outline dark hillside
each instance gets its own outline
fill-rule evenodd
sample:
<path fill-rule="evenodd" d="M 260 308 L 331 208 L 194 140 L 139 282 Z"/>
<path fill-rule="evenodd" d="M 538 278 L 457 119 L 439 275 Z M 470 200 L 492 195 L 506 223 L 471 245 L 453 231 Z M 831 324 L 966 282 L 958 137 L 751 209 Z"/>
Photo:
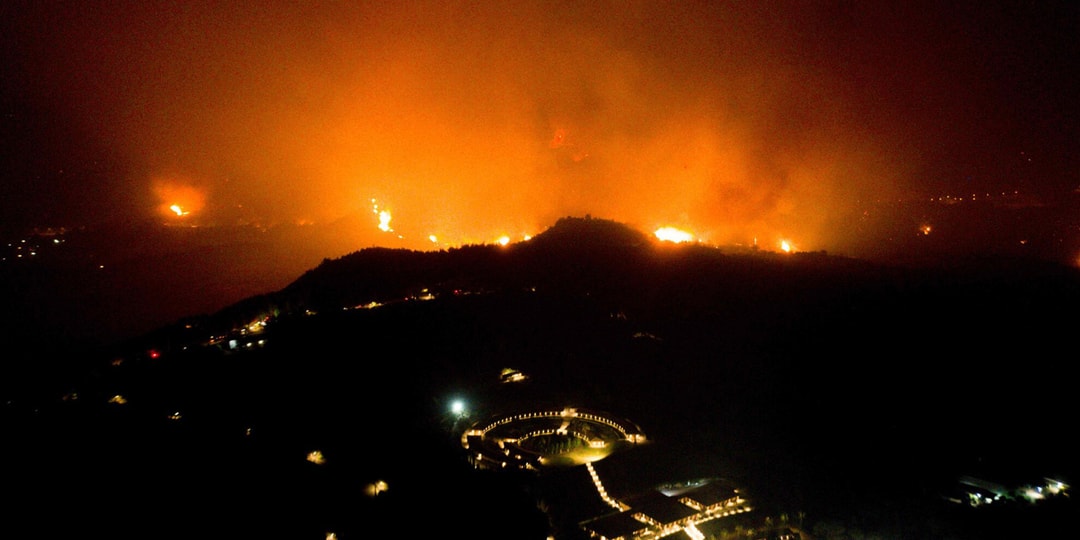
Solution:
<path fill-rule="evenodd" d="M 590 494 L 559 492 L 583 483 L 572 471 L 541 477 L 484 474 L 469 468 L 458 439 L 467 424 L 491 414 L 568 405 L 610 411 L 637 422 L 653 441 L 647 451 L 599 462 L 615 489 L 627 494 L 662 479 L 716 475 L 745 486 L 763 514 L 804 511 L 815 520 L 855 523 L 884 537 L 982 539 L 945 509 L 940 493 L 963 474 L 1008 479 L 1077 474 L 1073 453 L 1052 439 L 1069 422 L 1070 396 L 1063 391 L 1080 288 L 1076 269 L 999 258 L 931 268 L 894 268 L 818 253 L 728 253 L 708 246 L 662 244 L 606 220 L 566 218 L 532 241 L 506 246 L 473 246 L 433 253 L 370 249 L 324 262 L 284 288 L 90 358 L 91 368 L 62 377 L 63 384 L 9 400 L 3 419 L 14 442 L 4 457 L 36 478 L 22 481 L 5 471 L 13 490 L 31 493 L 13 508 L 23 524 L 53 511 L 89 516 L 85 531 L 107 532 L 112 504 L 167 521 L 165 506 L 178 509 L 183 533 L 207 532 L 211 522 L 243 536 L 247 517 L 228 513 L 229 500 L 245 500 L 271 510 L 275 520 L 259 523 L 260 531 L 295 529 L 300 536 L 357 533 L 377 524 L 393 529 L 420 506 L 428 519 L 408 523 L 411 534 L 438 534 L 449 523 L 496 523 L 491 538 L 516 527 L 523 538 L 545 538 L 549 529 L 571 532 L 578 515 L 564 506 Z M 68 484 L 88 494 L 110 480 L 105 497 L 88 503 L 56 496 Z M 529 376 L 520 383 L 499 383 L 499 373 L 509 366 Z M 363 488 L 381 479 L 391 488 L 375 498 L 363 495 Z M 1050 526 L 1027 516 L 1011 525 L 1033 531 Z M 463 417 L 447 412 L 455 397 L 469 402 Z M 209 485 L 212 492 L 201 500 L 179 495 Z M 316 448 L 327 458 L 322 466 L 304 460 Z"/>

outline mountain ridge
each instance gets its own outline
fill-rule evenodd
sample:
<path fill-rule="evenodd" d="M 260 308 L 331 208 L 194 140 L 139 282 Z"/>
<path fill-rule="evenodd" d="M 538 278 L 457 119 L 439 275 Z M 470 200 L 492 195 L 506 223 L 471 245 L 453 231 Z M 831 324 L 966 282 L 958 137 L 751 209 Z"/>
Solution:
<path fill-rule="evenodd" d="M 734 251 L 695 243 L 676 244 L 657 240 L 620 222 L 600 218 L 567 216 L 530 240 L 505 245 L 475 244 L 435 251 L 416 251 L 403 248 L 369 247 L 332 259 L 327 258 L 279 290 L 250 297 L 207 316 L 242 321 L 262 312 L 318 311 L 400 299 L 419 294 L 446 294 L 464 290 L 549 287 L 565 287 L 580 293 L 612 295 L 668 285 L 683 279 L 718 288 L 717 280 L 729 280 L 733 292 L 743 297 L 756 290 L 772 297 L 822 286 L 831 292 L 863 286 L 891 288 L 901 295 L 906 288 L 1027 287 L 1039 282 L 1067 283 L 1076 279 L 1076 269 L 1042 261 L 1029 261 L 1000 257 L 968 258 L 937 266 L 899 266 L 817 252 L 784 253 L 761 250 Z"/>

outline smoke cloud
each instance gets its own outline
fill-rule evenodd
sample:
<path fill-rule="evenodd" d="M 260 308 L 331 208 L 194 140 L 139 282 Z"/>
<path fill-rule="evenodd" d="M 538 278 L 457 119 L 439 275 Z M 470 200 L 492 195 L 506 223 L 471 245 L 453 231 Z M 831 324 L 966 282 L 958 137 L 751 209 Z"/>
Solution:
<path fill-rule="evenodd" d="M 955 178 L 965 173 L 940 165 L 944 158 L 979 164 L 973 141 L 980 127 L 1008 128 L 1008 120 L 988 120 L 987 111 L 1013 88 L 983 89 L 998 68 L 987 61 L 1002 49 L 986 48 L 981 38 L 1010 27 L 996 11 L 982 27 L 972 23 L 975 6 L 944 11 L 934 3 L 754 2 L 548 2 L 481 2 L 119 3 L 39 8 L 28 14 L 39 34 L 14 40 L 25 58 L 16 62 L 16 100 L 64 103 L 62 116 L 117 165 L 103 182 L 110 201 L 126 212 L 154 214 L 174 203 L 161 194 L 186 193 L 201 206 L 187 218 L 205 224 L 332 223 L 351 218 L 350 241 L 358 247 L 389 242 L 416 248 L 432 247 L 430 235 L 449 243 L 487 242 L 501 235 L 535 234 L 562 216 L 590 214 L 633 224 L 647 230 L 670 224 L 715 244 L 792 241 L 804 249 L 842 249 L 853 241 L 859 217 L 873 201 L 952 188 L 925 185 L 925 178 Z M 380 230 L 373 206 L 392 213 L 393 235 Z"/>

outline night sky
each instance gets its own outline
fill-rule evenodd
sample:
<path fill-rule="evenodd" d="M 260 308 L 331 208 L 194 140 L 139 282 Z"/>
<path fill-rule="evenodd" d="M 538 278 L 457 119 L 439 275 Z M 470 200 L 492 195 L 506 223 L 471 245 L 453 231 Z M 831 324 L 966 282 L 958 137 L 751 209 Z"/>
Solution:
<path fill-rule="evenodd" d="M 325 224 L 352 217 L 358 225 L 347 240 L 358 247 L 391 242 L 418 249 L 536 234 L 562 216 L 592 214 L 650 229 L 670 224 L 712 243 L 769 243 L 788 236 L 805 250 L 848 246 L 860 232 L 848 225 L 882 201 L 1010 194 L 1030 205 L 1057 200 L 1080 187 L 1077 117 L 1080 6 L 1074 2 L 413 2 L 34 2 L 11 0 L 0 5 L 0 138 L 0 228 L 9 233 L 32 227 L 70 227 L 121 218 L 181 221 L 193 225 Z M 392 214 L 388 232 L 377 228 L 380 210 Z"/>

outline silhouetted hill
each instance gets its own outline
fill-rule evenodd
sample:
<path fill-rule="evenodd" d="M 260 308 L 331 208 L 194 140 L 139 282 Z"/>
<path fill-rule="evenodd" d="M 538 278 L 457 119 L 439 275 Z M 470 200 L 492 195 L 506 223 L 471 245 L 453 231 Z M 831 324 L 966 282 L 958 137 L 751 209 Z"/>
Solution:
<path fill-rule="evenodd" d="M 819 254 L 798 254 L 781 259 L 763 253 L 756 256 L 731 256 L 716 248 L 690 245 L 677 246 L 665 245 L 626 225 L 605 219 L 568 217 L 561 219 L 552 227 L 528 241 L 507 245 L 472 245 L 435 252 L 422 252 L 403 249 L 367 248 L 336 259 L 327 259 L 282 290 L 258 299 L 257 304 L 271 303 L 315 311 L 404 298 L 425 289 L 433 293 L 550 287 L 596 294 L 620 294 L 664 285 L 678 274 L 686 274 L 681 279 L 695 281 L 717 278 L 741 279 L 745 273 L 757 273 L 785 267 L 794 260 L 805 261 L 808 270 L 823 263 L 838 270 L 854 265 L 870 268 L 869 264 L 838 258 L 827 259 Z M 240 303 L 237 309 L 251 303 Z"/>
<path fill-rule="evenodd" d="M 554 225 L 529 241 L 529 245 L 538 248 L 542 246 L 558 250 L 574 250 L 583 251 L 591 249 L 602 249 L 620 246 L 640 247 L 652 243 L 652 239 L 644 233 L 617 221 L 588 216 L 584 218 L 566 217 L 558 219 Z"/>
<path fill-rule="evenodd" d="M 439 292 L 531 286 L 540 281 L 587 279 L 598 273 L 613 275 L 617 265 L 627 267 L 640 260 L 653 245 L 645 235 L 617 222 L 590 218 L 562 218 L 555 225 L 529 241 L 508 246 L 488 245 L 472 245 L 436 252 L 419 252 L 402 249 L 368 248 L 334 260 L 327 260 L 282 290 L 282 296 L 308 303 L 315 309 L 402 298 L 423 288 Z M 586 267 L 604 265 L 594 270 Z"/>
<path fill-rule="evenodd" d="M 676 318 L 700 319 L 701 312 L 728 318 L 751 334 L 764 332 L 779 319 L 807 316 L 811 326 L 834 317 L 853 317 L 852 324 L 866 324 L 866 318 L 850 315 L 862 311 L 895 328 L 906 328 L 921 320 L 937 322 L 923 327 L 923 332 L 942 332 L 962 324 L 970 329 L 1002 308 L 1017 304 L 1034 306 L 1059 296 L 1059 290 L 1075 293 L 1076 269 L 1042 261 L 998 257 L 968 258 L 932 267 L 897 267 L 817 253 L 730 252 L 707 245 L 661 243 L 623 224 L 603 219 L 567 217 L 531 240 L 506 246 L 472 245 L 432 253 L 373 247 L 323 262 L 281 290 L 246 300 L 218 314 L 227 324 L 238 324 L 267 312 L 279 314 L 335 310 L 379 302 L 391 302 L 426 294 L 435 295 L 528 290 L 591 295 L 643 317 L 656 317 L 659 325 Z"/>

